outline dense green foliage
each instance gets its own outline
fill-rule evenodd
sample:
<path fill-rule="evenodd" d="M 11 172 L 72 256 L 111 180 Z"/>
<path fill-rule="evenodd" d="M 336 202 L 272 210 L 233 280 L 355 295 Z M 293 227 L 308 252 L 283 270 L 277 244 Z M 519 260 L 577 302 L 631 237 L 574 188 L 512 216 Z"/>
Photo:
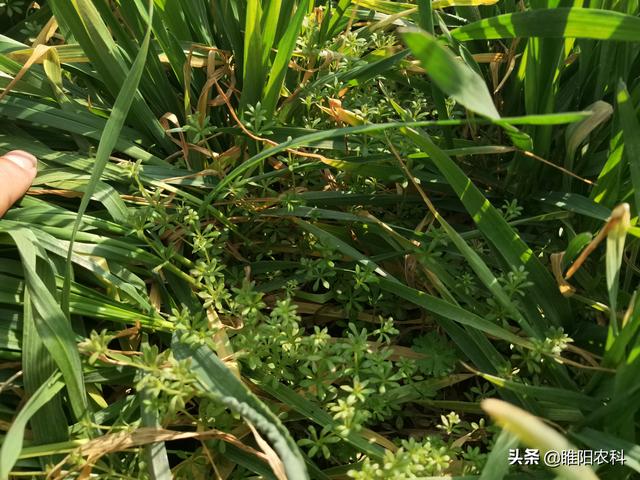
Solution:
<path fill-rule="evenodd" d="M 417 0 L 417 4 L 380 0 L 313 2 L 306 0 L 50 0 L 38 3 L 0 0 L 0 154 L 20 147 L 39 157 L 39 174 L 29 194 L 0 221 L 0 424 L 3 430 L 0 477 L 123 478 L 409 479 L 448 475 L 454 478 L 633 478 L 640 470 L 640 314 L 637 217 L 640 206 L 640 23 L 638 1 L 474 0 Z M 561 469 L 506 464 L 509 450 L 520 445 L 544 450 L 570 448 L 624 450 L 627 464 Z M 530 417 L 482 400 L 498 397 L 539 417 Z"/>

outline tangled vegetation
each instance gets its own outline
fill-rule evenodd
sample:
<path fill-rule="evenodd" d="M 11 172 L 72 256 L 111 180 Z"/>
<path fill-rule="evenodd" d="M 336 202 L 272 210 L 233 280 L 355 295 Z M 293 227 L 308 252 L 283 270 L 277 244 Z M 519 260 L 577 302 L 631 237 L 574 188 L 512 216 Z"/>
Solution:
<path fill-rule="evenodd" d="M 29 193 L 0 220 L 0 478 L 217 479 L 316 479 L 513 478 L 632 479 L 640 470 L 640 336 L 638 209 L 640 205 L 640 13 L 637 1 L 473 0 L 416 0 L 417 4 L 383 0 L 153 0 L 5 0 L 0 9 L 0 153 L 22 148 L 39 157 L 39 173 Z M 625 461 L 578 466 L 509 465 L 510 449 L 624 451 Z"/>

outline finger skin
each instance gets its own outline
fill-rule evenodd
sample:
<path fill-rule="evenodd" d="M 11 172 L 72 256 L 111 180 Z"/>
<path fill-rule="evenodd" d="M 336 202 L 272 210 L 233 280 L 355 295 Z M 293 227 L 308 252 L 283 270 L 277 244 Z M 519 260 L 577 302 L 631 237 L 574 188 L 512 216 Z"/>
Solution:
<path fill-rule="evenodd" d="M 35 177 L 37 169 L 35 157 L 23 151 L 13 151 L 0 158 L 0 216 L 1 218 L 11 205 L 25 194 Z"/>

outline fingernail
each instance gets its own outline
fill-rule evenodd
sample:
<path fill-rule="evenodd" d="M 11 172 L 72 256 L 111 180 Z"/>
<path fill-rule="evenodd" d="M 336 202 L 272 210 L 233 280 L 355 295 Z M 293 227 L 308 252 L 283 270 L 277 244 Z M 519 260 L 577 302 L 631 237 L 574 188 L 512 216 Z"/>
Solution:
<path fill-rule="evenodd" d="M 35 169 L 37 165 L 37 161 L 36 157 L 29 153 L 21 150 L 15 150 L 9 152 L 2 157 L 12 162 L 22 168 L 26 170 L 30 170 Z"/>

